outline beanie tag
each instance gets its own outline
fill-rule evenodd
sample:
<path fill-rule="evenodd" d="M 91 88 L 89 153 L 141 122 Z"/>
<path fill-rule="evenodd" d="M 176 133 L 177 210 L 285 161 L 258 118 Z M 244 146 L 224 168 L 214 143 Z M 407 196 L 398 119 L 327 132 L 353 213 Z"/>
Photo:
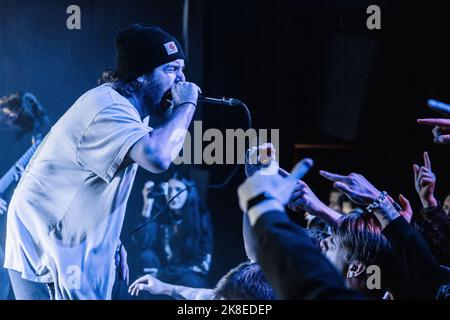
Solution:
<path fill-rule="evenodd" d="M 172 55 L 173 54 L 178 53 L 178 49 L 175 44 L 174 41 L 170 41 L 170 42 L 165 43 L 164 46 L 166 50 L 168 55 Z"/>

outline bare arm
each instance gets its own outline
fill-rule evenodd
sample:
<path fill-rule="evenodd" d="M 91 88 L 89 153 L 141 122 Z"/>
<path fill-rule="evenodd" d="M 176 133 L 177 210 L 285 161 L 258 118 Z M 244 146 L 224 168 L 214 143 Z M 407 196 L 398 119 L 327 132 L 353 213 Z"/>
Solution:
<path fill-rule="evenodd" d="M 176 299 L 180 297 L 187 300 L 213 300 L 214 296 L 214 289 L 196 288 L 182 286 L 174 285 L 172 287 L 172 292 L 171 290 L 170 296 Z"/>
<path fill-rule="evenodd" d="M 195 84 L 186 82 L 179 82 L 172 89 L 175 105 L 183 104 L 175 109 L 170 118 L 161 126 L 155 129 L 147 135 L 140 139 L 130 150 L 129 156 L 138 164 L 145 169 L 154 173 L 159 173 L 167 170 L 171 163 L 176 157 L 182 148 L 186 133 L 195 111 L 195 105 L 198 95 L 198 88 Z"/>
<path fill-rule="evenodd" d="M 146 291 L 152 294 L 157 295 L 167 295 L 172 297 L 176 299 L 197 300 L 212 300 L 214 296 L 214 289 L 197 288 L 175 285 L 163 282 L 159 280 L 151 275 L 148 274 L 138 279 L 130 286 L 129 291 L 130 295 L 139 295 L 140 291 Z"/>
<path fill-rule="evenodd" d="M 338 220 L 341 216 L 341 214 L 328 207 L 324 203 L 319 200 L 307 184 L 300 180 L 299 180 L 291 196 L 289 204 L 289 208 L 296 212 L 301 210 L 305 210 L 310 214 L 318 217 L 331 226 L 336 225 Z"/>

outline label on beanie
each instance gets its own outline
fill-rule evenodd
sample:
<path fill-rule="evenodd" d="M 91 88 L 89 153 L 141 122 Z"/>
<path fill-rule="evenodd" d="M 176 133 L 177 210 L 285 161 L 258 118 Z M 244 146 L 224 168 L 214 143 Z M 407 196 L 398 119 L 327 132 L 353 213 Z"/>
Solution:
<path fill-rule="evenodd" d="M 169 55 L 170 55 L 174 54 L 178 52 L 178 50 L 174 42 L 172 41 L 169 42 L 164 44 L 164 46 L 168 54 Z"/>

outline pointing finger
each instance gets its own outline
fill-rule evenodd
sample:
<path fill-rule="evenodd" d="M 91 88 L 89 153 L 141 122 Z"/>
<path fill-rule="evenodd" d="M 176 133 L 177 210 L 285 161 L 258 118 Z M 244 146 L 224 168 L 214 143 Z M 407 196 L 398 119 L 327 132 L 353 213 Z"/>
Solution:
<path fill-rule="evenodd" d="M 347 180 L 347 176 L 343 176 L 338 174 L 331 173 L 327 171 L 323 170 L 320 170 L 319 173 L 325 178 L 332 181 L 336 182 L 341 181 L 345 181 Z"/>
<path fill-rule="evenodd" d="M 423 155 L 424 159 L 424 166 L 429 169 L 431 170 L 431 162 L 429 157 L 428 152 L 425 151 Z"/>
<path fill-rule="evenodd" d="M 418 165 L 414 164 L 413 166 L 414 174 L 414 180 L 417 181 L 419 173 L 419 169 L 420 170 Z"/>
<path fill-rule="evenodd" d="M 427 125 L 431 125 L 440 127 L 446 129 L 450 129 L 450 119 L 428 118 L 426 119 L 417 119 L 417 122 L 420 124 Z"/>

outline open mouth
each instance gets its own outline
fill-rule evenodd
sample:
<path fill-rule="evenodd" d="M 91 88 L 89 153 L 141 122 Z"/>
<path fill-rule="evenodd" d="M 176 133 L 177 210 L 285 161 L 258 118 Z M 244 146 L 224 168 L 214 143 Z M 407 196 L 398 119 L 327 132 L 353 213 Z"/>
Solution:
<path fill-rule="evenodd" d="M 163 95 L 160 102 L 160 105 L 158 114 L 161 116 L 162 116 L 166 115 L 167 111 L 173 107 L 172 96 L 171 89 L 168 89 Z"/>
<path fill-rule="evenodd" d="M 163 96 L 161 100 L 161 105 L 162 109 L 164 112 L 168 110 L 169 108 L 173 106 L 173 103 L 171 89 L 168 89 L 163 95 Z"/>
<path fill-rule="evenodd" d="M 170 87 L 163 95 L 163 100 L 172 100 L 172 95 Z"/>

